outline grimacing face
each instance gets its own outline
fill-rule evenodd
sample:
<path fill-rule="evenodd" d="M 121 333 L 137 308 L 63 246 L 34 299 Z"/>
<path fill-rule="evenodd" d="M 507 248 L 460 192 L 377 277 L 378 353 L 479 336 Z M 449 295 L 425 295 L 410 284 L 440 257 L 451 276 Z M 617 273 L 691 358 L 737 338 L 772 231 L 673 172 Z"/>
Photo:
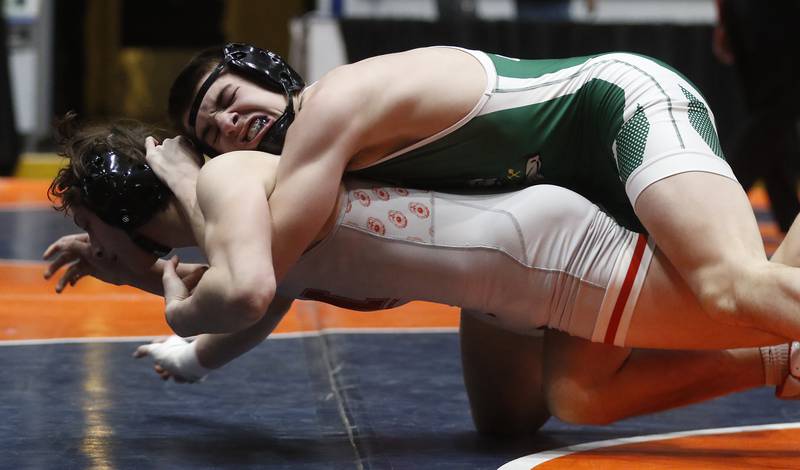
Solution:
<path fill-rule="evenodd" d="M 195 129 L 197 138 L 220 153 L 238 150 L 255 150 L 266 133 L 283 113 L 287 103 L 285 95 L 268 90 L 238 75 L 224 70 L 208 89 L 198 110 Z M 187 112 L 183 120 L 185 128 L 189 129 Z M 210 72 L 201 79 L 201 85 L 206 79 Z"/>
<path fill-rule="evenodd" d="M 75 224 L 89 234 L 92 251 L 102 256 L 121 263 L 136 273 L 145 273 L 156 262 L 157 257 L 151 253 L 146 252 L 133 242 L 130 237 L 125 231 L 107 224 L 91 211 L 83 207 L 76 206 L 71 209 Z"/>

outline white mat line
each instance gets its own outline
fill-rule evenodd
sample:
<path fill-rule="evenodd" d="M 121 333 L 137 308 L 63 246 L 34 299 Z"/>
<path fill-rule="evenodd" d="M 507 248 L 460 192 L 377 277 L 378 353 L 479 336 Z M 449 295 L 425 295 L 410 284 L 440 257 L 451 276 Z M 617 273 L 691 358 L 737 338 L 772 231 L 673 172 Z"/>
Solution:
<path fill-rule="evenodd" d="M 287 339 L 311 337 L 332 334 L 421 334 L 454 333 L 458 331 L 458 327 L 441 327 L 419 328 L 408 327 L 410 328 L 328 328 L 315 331 L 283 333 L 272 334 L 268 339 Z M 131 336 L 109 337 L 65 338 L 32 339 L 20 340 L 0 340 L 0 347 L 7 346 L 43 345 L 56 344 L 83 344 L 106 343 L 148 342 L 167 335 L 157 335 L 155 336 Z"/>
<path fill-rule="evenodd" d="M 543 463 L 575 453 L 627 444 L 694 436 L 726 434 L 761 431 L 800 428 L 800 423 L 777 423 L 773 424 L 742 426 L 696 430 L 630 437 L 591 442 L 545 451 L 519 458 L 501 466 L 498 470 L 531 470 Z"/>

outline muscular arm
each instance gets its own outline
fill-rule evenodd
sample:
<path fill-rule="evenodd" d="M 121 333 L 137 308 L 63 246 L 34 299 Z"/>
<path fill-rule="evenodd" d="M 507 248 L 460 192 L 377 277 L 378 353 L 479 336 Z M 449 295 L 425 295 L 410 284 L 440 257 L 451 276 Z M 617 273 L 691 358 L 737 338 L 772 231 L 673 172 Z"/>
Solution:
<path fill-rule="evenodd" d="M 200 336 L 197 341 L 196 351 L 200 364 L 209 369 L 216 369 L 228 363 L 252 349 L 266 339 L 273 331 L 290 307 L 294 300 L 278 296 L 270 305 L 265 315 L 257 322 L 251 326 L 239 332 L 227 334 L 208 334 Z"/>
<path fill-rule="evenodd" d="M 239 332 L 227 334 L 204 334 L 191 343 L 177 336 L 139 346 L 135 352 L 133 357 L 142 358 L 148 356 L 155 362 L 155 371 L 165 380 L 171 377 L 180 382 L 187 381 L 191 382 L 202 380 L 210 371 L 221 367 L 247 352 L 260 343 L 272 332 L 290 307 L 292 299 L 276 297 L 264 316 L 253 325 Z"/>
<path fill-rule="evenodd" d="M 196 239 L 200 240 L 204 223 L 202 213 L 197 205 L 196 186 L 201 167 L 204 161 L 203 155 L 196 153 L 186 137 L 179 136 L 171 139 L 166 139 L 160 144 L 152 137 L 148 137 L 145 142 L 147 162 L 159 177 L 172 191 L 178 204 L 178 208 L 189 221 Z"/>
<path fill-rule="evenodd" d="M 230 333 L 240 331 L 258 322 L 271 302 L 275 289 L 275 279 L 270 269 L 272 260 L 270 251 L 271 233 L 269 209 L 263 175 L 234 158 L 223 158 L 208 163 L 201 173 L 198 183 L 198 203 L 205 219 L 204 236 L 201 243 L 210 265 L 192 294 L 184 299 L 169 302 L 166 308 L 167 321 L 178 335 L 187 336 L 203 333 Z"/>
<path fill-rule="evenodd" d="M 287 138 L 287 143 L 278 166 L 276 186 L 270 197 L 271 214 L 275 236 L 272 241 L 273 265 L 278 282 L 319 233 L 335 206 L 342 177 L 351 158 L 363 143 L 363 131 L 375 122 L 373 117 L 363 113 L 364 103 L 354 101 L 358 93 L 337 90 L 337 94 L 320 91 L 313 102 L 304 109 Z"/>
<path fill-rule="evenodd" d="M 272 243 L 272 251 L 274 255 L 274 270 L 276 278 L 280 280 L 311 243 L 323 226 L 335 206 L 341 179 L 344 169 L 338 161 L 321 159 L 317 162 L 306 165 L 293 171 L 281 179 L 281 172 L 278 173 L 279 182 L 270 200 L 273 222 L 279 230 Z"/>

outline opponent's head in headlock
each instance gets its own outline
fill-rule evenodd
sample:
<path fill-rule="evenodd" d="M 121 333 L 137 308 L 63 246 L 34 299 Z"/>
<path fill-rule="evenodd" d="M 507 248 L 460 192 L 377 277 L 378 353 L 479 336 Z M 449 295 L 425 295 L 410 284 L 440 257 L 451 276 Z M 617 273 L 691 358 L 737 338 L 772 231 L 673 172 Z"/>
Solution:
<path fill-rule="evenodd" d="M 125 257 L 128 265 L 143 268 L 152 264 L 156 257 L 165 256 L 170 250 L 163 223 L 155 221 L 172 206 L 173 196 L 168 187 L 161 182 L 145 160 L 145 138 L 150 135 L 160 139 L 166 136 L 164 132 L 135 120 L 122 120 L 103 123 L 78 123 L 75 114 L 69 114 L 57 125 L 57 136 L 63 156 L 69 159 L 67 165 L 60 170 L 49 189 L 49 194 L 57 209 L 73 216 L 77 225 L 89 232 L 93 245 L 110 256 Z"/>
<path fill-rule="evenodd" d="M 169 115 L 173 125 L 192 139 L 197 147 L 211 157 L 233 150 L 259 150 L 278 155 L 282 152 L 285 136 L 295 117 L 295 102 L 298 94 L 305 86 L 303 78 L 275 53 L 246 44 L 232 43 L 225 46 L 205 50 L 192 59 L 175 80 L 170 91 L 169 106 Z"/>

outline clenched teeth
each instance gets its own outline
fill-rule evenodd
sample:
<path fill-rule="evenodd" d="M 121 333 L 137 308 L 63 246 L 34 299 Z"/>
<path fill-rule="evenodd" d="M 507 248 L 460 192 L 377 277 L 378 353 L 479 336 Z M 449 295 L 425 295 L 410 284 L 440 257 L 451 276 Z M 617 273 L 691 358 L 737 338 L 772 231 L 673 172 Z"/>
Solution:
<path fill-rule="evenodd" d="M 246 139 L 248 142 L 253 140 L 259 132 L 267 122 L 267 118 L 262 117 L 254 120 L 254 121 L 247 133 Z"/>

